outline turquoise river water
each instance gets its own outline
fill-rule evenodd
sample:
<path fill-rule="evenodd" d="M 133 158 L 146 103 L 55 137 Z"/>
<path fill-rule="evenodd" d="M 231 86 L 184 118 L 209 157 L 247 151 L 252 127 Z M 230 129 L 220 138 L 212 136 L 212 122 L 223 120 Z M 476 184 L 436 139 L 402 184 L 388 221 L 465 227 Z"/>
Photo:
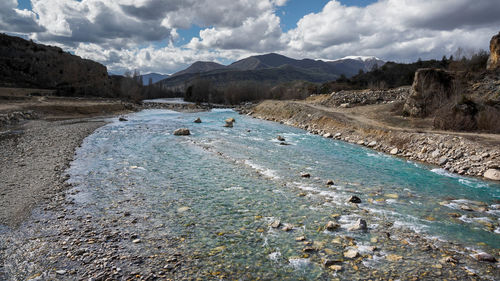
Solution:
<path fill-rule="evenodd" d="M 72 182 L 80 192 L 73 196 L 77 203 L 85 206 L 85 210 L 95 216 L 104 215 L 111 209 L 123 209 L 147 218 L 148 223 L 133 225 L 144 239 L 152 239 L 160 231 L 181 237 L 187 251 L 199 256 L 200 264 L 198 270 L 212 275 L 245 276 L 249 278 L 279 279 L 284 277 L 314 279 L 330 274 L 321 264 L 321 259 L 328 255 L 339 260 L 348 245 L 336 244 L 335 237 L 354 239 L 361 254 L 371 245 L 381 249 L 366 257 L 360 266 L 373 269 L 391 265 L 385 257 L 391 254 L 403 256 L 403 264 L 411 268 L 429 258 L 397 247 L 385 248 L 381 236 L 385 231 L 402 237 L 407 233 L 414 233 L 427 240 L 458 245 L 463 249 L 496 253 L 500 248 L 500 184 L 449 174 L 443 170 L 379 153 L 363 147 L 310 134 L 302 130 L 237 114 L 232 109 L 198 113 L 181 113 L 164 110 L 146 110 L 128 116 L 129 122 L 115 122 L 102 127 L 84 141 L 69 171 Z M 369 232 L 353 232 L 346 230 L 361 217 L 368 222 Z M 301 236 L 313 242 L 317 252 L 304 251 L 304 242 L 295 240 Z M 190 128 L 192 136 L 174 136 L 171 132 L 180 127 Z M 270 227 L 275 220 L 294 226 L 291 231 Z M 336 231 L 324 231 L 325 224 L 332 219 L 342 226 Z M 221 125 L 227 117 L 235 117 L 234 128 L 225 128 Z M 357 206 L 346 202 L 351 195 L 357 195 L 363 202 Z M 280 145 L 277 135 L 283 136 L 289 145 Z M 312 178 L 302 178 L 301 173 L 310 173 Z M 333 187 L 324 184 L 330 179 L 334 181 Z M 199 116 L 204 123 L 192 123 Z"/>

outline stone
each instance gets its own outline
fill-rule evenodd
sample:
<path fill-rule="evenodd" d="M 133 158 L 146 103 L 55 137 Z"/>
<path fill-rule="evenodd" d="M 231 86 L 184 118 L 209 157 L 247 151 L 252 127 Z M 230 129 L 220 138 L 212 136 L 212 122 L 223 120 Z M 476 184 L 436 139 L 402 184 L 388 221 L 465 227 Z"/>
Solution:
<path fill-rule="evenodd" d="M 185 136 L 190 135 L 190 133 L 189 129 L 185 128 L 180 128 L 176 130 L 175 130 L 173 134 L 179 136 Z"/>
<path fill-rule="evenodd" d="M 483 261 L 490 262 L 494 263 L 498 261 L 496 259 L 493 255 L 486 253 L 479 253 L 475 255 L 474 254 L 474 258 L 478 260 L 479 261 Z"/>
<path fill-rule="evenodd" d="M 336 133 L 334 136 L 334 138 L 339 138 L 343 135 L 340 133 Z"/>
<path fill-rule="evenodd" d="M 443 166 L 444 165 L 448 162 L 448 158 L 444 157 L 440 157 L 442 158 L 439 158 L 438 163 L 439 166 Z"/>
<path fill-rule="evenodd" d="M 275 220 L 269 225 L 273 228 L 279 228 L 281 224 L 280 220 Z"/>
<path fill-rule="evenodd" d="M 196 123 L 202 123 L 202 120 L 198 117 L 197 119 L 192 122 Z"/>
<path fill-rule="evenodd" d="M 402 256 L 397 255 L 393 254 L 390 254 L 386 256 L 386 259 L 389 261 L 396 262 L 402 260 Z"/>
<path fill-rule="evenodd" d="M 141 239 L 136 239 L 132 241 L 132 242 L 136 244 L 141 243 Z"/>
<path fill-rule="evenodd" d="M 356 142 L 358 143 L 356 144 L 360 145 L 364 145 L 366 143 L 362 140 L 360 140 Z"/>
<path fill-rule="evenodd" d="M 390 152 L 391 155 L 395 155 L 398 154 L 399 151 L 398 148 L 393 148 Z"/>
<path fill-rule="evenodd" d="M 359 197 L 352 195 L 354 196 L 351 196 L 348 200 L 349 203 L 355 203 L 357 204 L 362 202 L 360 198 Z"/>
<path fill-rule="evenodd" d="M 327 133 L 323 135 L 323 137 L 327 138 L 331 138 L 334 136 L 330 133 Z"/>
<path fill-rule="evenodd" d="M 305 236 L 299 236 L 301 237 L 296 237 L 295 240 L 299 242 L 301 241 L 305 241 L 306 240 Z"/>
<path fill-rule="evenodd" d="M 491 180 L 500 181 L 500 170 L 496 169 L 489 169 L 484 173 L 483 177 L 484 177 Z"/>
<path fill-rule="evenodd" d="M 301 177 L 305 178 L 309 178 L 312 176 L 308 173 L 303 173 L 302 172 Z"/>
<path fill-rule="evenodd" d="M 341 227 L 340 226 L 339 224 L 332 221 L 328 221 L 325 227 L 325 229 L 329 231 L 333 231 Z"/>
<path fill-rule="evenodd" d="M 347 230 L 352 231 L 356 231 L 360 230 L 363 231 L 367 231 L 367 224 L 365 220 L 363 219 L 358 219 L 356 223 Z"/>
<path fill-rule="evenodd" d="M 123 117 L 119 117 L 119 121 L 122 122 L 129 121 L 127 119 Z"/>
<path fill-rule="evenodd" d="M 224 120 L 226 121 L 224 122 L 229 123 L 235 123 L 235 119 L 233 118 L 228 118 Z"/>
<path fill-rule="evenodd" d="M 326 185 L 334 185 L 334 184 L 333 180 L 328 180 L 326 183 Z"/>
<path fill-rule="evenodd" d="M 431 157 L 436 158 L 440 156 L 440 152 L 439 149 L 434 150 L 431 154 Z"/>
<path fill-rule="evenodd" d="M 278 142 L 279 141 L 284 142 L 285 140 L 285 138 L 279 135 L 277 137 Z"/>
<path fill-rule="evenodd" d="M 356 258 L 359 254 L 358 250 L 350 249 L 348 250 L 347 251 L 343 253 L 344 257 L 354 259 L 352 258 Z"/>
<path fill-rule="evenodd" d="M 324 267 L 329 267 L 339 262 L 338 260 L 335 260 L 327 258 L 323 258 L 322 257 L 321 262 Z"/>
<path fill-rule="evenodd" d="M 342 270 L 342 266 L 340 265 L 332 265 L 328 267 L 330 269 L 336 271 L 340 271 Z"/>
<path fill-rule="evenodd" d="M 227 120 L 224 126 L 224 127 L 231 128 L 233 127 L 233 122 L 227 122 Z"/>
<path fill-rule="evenodd" d="M 349 103 L 343 103 L 339 105 L 341 106 L 339 107 L 344 108 L 350 108 L 351 107 Z"/>
<path fill-rule="evenodd" d="M 487 68 L 488 70 L 492 70 L 496 69 L 500 67 L 500 31 L 497 35 L 493 36 L 490 42 L 490 55 L 487 62 Z"/>
<path fill-rule="evenodd" d="M 375 141 L 371 141 L 370 144 L 369 142 L 367 146 L 369 147 L 373 147 L 377 145 L 377 142 Z"/>
<path fill-rule="evenodd" d="M 67 273 L 67 271 L 65 270 L 57 270 L 56 273 L 60 275 L 63 275 Z"/>
<path fill-rule="evenodd" d="M 292 230 L 293 229 L 293 225 L 289 224 L 286 224 L 283 228 L 282 230 L 287 232 Z"/>

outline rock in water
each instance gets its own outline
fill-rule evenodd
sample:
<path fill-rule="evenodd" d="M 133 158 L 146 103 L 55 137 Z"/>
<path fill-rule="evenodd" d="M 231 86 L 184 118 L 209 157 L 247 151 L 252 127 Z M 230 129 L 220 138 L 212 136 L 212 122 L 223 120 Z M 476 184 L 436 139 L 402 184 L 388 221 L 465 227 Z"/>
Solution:
<path fill-rule="evenodd" d="M 228 118 L 224 121 L 227 123 L 234 123 L 235 121 L 235 119 L 233 118 Z"/>
<path fill-rule="evenodd" d="M 496 258 L 494 256 L 487 253 L 479 253 L 475 255 L 474 254 L 474 259 L 475 258 L 479 261 L 480 261 L 493 262 L 491 263 L 497 262 Z"/>
<path fill-rule="evenodd" d="M 190 133 L 189 129 L 185 128 L 180 128 L 176 130 L 175 130 L 173 134 L 175 135 L 182 136 L 190 135 Z"/>
<path fill-rule="evenodd" d="M 312 176 L 308 173 L 303 173 L 302 172 L 301 177 L 305 178 L 309 178 Z"/>
<path fill-rule="evenodd" d="M 277 137 L 278 142 L 279 141 L 284 142 L 285 140 L 285 138 L 279 135 Z"/>
<path fill-rule="evenodd" d="M 280 220 L 276 220 L 274 221 L 269 225 L 273 228 L 279 228 L 281 224 Z"/>
<path fill-rule="evenodd" d="M 123 117 L 119 117 L 119 121 L 124 122 L 125 121 L 129 121 L 127 119 Z"/>
<path fill-rule="evenodd" d="M 484 174 L 483 176 L 488 179 L 499 181 L 500 181 L 500 170 L 494 169 L 488 169 Z"/>
<path fill-rule="evenodd" d="M 348 200 L 348 202 L 352 203 L 356 203 L 357 204 L 362 202 L 360 198 L 356 196 L 351 196 Z"/>
<path fill-rule="evenodd" d="M 201 119 L 198 117 L 197 119 L 192 122 L 196 123 L 202 123 Z"/>
<path fill-rule="evenodd" d="M 487 62 L 487 69 L 490 70 L 496 69 L 500 67 L 500 31 L 497 35 L 493 36 L 490 42 L 490 54 L 489 58 Z"/>
<path fill-rule="evenodd" d="M 353 226 L 348 229 L 350 231 L 358 231 L 356 230 L 366 231 L 367 229 L 367 225 L 366 221 L 362 219 L 358 219 L 358 221 Z"/>
<path fill-rule="evenodd" d="M 334 185 L 334 181 L 332 180 L 328 180 L 326 183 L 326 185 Z"/>
<path fill-rule="evenodd" d="M 329 231 L 333 231 L 339 228 L 340 226 L 340 225 L 332 221 L 328 221 L 328 222 L 325 227 L 325 229 Z"/>
<path fill-rule="evenodd" d="M 344 257 L 349 258 L 356 258 L 359 254 L 359 252 L 353 249 L 351 249 L 343 253 Z"/>
<path fill-rule="evenodd" d="M 226 122 L 224 126 L 224 127 L 231 128 L 233 127 L 233 122 L 228 122 L 226 119 Z"/>

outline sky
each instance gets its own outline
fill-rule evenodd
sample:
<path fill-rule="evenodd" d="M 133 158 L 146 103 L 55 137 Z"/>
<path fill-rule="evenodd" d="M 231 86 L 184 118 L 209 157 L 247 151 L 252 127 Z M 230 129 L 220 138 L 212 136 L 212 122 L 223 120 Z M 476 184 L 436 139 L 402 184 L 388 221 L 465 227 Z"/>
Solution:
<path fill-rule="evenodd" d="M 488 51 L 490 38 L 500 31 L 500 4 L 496 0 L 284 0 L 0 0 L 0 32 L 23 37 L 43 44 L 56 45 L 79 56 L 97 61 L 107 66 L 109 72 L 116 73 L 137 69 L 142 73 L 155 72 L 165 74 L 171 74 L 183 69 L 196 61 L 212 61 L 227 64 L 249 56 L 274 52 L 298 59 L 306 58 L 332 60 L 348 56 L 375 56 L 386 61 L 409 62 L 419 59 L 441 59 L 443 55 L 451 56 L 459 47 L 471 51 L 483 49 Z"/>

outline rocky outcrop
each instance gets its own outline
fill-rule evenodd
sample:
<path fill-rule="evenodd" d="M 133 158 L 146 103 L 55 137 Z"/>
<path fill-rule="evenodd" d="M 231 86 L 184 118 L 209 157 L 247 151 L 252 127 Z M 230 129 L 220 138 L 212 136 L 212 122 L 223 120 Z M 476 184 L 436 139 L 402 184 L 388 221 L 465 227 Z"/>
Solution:
<path fill-rule="evenodd" d="M 95 96 L 108 97 L 112 96 L 111 86 L 106 67 L 94 61 L 84 59 L 63 51 L 61 48 L 43 45 L 39 44 L 16 37 L 0 34 L 0 78 L 0 86 L 9 87 L 25 87 L 29 88 L 33 87 L 40 88 L 57 89 L 59 94 L 69 96 Z"/>
<path fill-rule="evenodd" d="M 487 64 L 487 69 L 492 70 L 500 68 L 500 31 L 497 35 L 493 36 L 490 42 L 490 55 Z"/>
<path fill-rule="evenodd" d="M 416 71 L 414 81 L 409 95 L 404 106 L 404 112 L 410 116 L 415 117 L 425 117 L 448 102 L 450 97 L 455 93 L 455 78 L 452 73 L 439 69 L 427 68 L 425 69 L 420 69 Z"/>

